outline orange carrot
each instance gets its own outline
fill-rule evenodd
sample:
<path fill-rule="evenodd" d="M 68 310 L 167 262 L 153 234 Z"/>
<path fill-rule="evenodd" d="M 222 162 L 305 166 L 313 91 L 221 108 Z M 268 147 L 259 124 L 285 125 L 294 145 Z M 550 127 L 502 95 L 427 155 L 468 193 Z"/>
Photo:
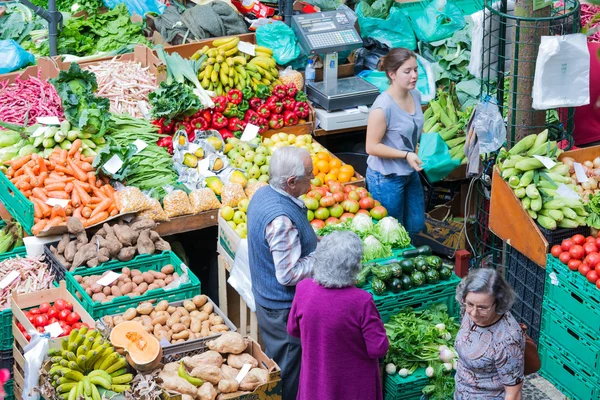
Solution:
<path fill-rule="evenodd" d="M 87 172 L 87 180 L 91 187 L 94 188 L 96 185 L 96 177 L 94 172 Z"/>
<path fill-rule="evenodd" d="M 81 214 L 84 218 L 88 218 L 90 217 L 92 213 L 92 209 L 90 207 L 86 206 L 87 207 L 83 207 L 82 211 L 81 209 Z"/>
<path fill-rule="evenodd" d="M 21 169 L 16 170 L 13 175 L 13 177 L 17 177 L 21 176 L 25 174 L 25 169 L 23 168 L 19 168 Z"/>
<path fill-rule="evenodd" d="M 82 144 L 82 143 L 81 139 L 75 139 L 77 140 L 73 141 L 70 149 L 68 152 L 68 156 L 71 157 L 81 148 Z"/>
<path fill-rule="evenodd" d="M 91 191 L 91 187 L 90 187 L 89 183 L 82 181 L 77 181 L 78 185 L 87 193 Z"/>
<path fill-rule="evenodd" d="M 44 185 L 46 180 L 47 180 L 48 174 L 48 172 L 44 171 L 38 177 L 39 182 L 39 186 L 43 186 Z"/>
<path fill-rule="evenodd" d="M 65 221 L 64 222 L 64 217 L 58 216 L 57 216 L 47 221 L 45 228 L 46 229 L 55 226 L 62 225 Z"/>
<path fill-rule="evenodd" d="M 30 198 L 32 195 L 32 194 L 31 190 L 25 190 L 27 191 L 23 191 L 22 193 L 26 198 Z"/>
<path fill-rule="evenodd" d="M 31 230 L 34 235 L 38 235 L 46 226 L 48 222 L 48 220 L 46 219 L 42 219 L 32 227 Z"/>
<path fill-rule="evenodd" d="M 68 193 L 67 193 L 63 191 L 48 191 L 47 193 L 48 197 L 52 198 L 61 199 L 67 199 L 67 200 L 71 198 Z"/>
<path fill-rule="evenodd" d="M 73 211 L 73 212 L 72 216 L 78 218 L 82 220 L 83 223 L 83 218 L 81 213 L 82 213 L 83 206 L 77 206 Z M 75 191 L 74 192 L 75 194 Z"/>
<path fill-rule="evenodd" d="M 88 175 L 84 172 L 75 164 L 71 158 L 67 158 L 67 164 L 69 168 L 73 171 L 73 176 L 82 181 L 87 181 Z"/>
<path fill-rule="evenodd" d="M 51 209 L 49 205 L 48 205 L 43 201 L 34 197 L 32 197 L 33 202 L 37 204 L 39 206 L 43 216 L 45 217 L 50 215 L 51 213 Z"/>
<path fill-rule="evenodd" d="M 6 161 L 5 164 L 10 165 L 13 169 L 14 170 L 18 170 L 28 162 L 32 159 L 32 155 L 28 155 L 18 159 L 10 161 Z"/>
<path fill-rule="evenodd" d="M 94 186 L 93 188 L 92 186 L 92 191 L 96 197 L 100 198 L 101 199 L 106 199 L 110 198 L 110 197 L 106 195 L 103 191 L 99 189 Z"/>
<path fill-rule="evenodd" d="M 65 214 L 65 209 L 59 206 L 60 205 L 55 205 L 52 209 L 50 218 L 53 219 L 57 217 L 62 217 L 63 219 L 66 215 Z"/>
<path fill-rule="evenodd" d="M 37 187 L 32 189 L 32 193 L 33 197 L 37 198 L 42 201 L 45 202 L 46 202 L 48 198 L 47 197 L 44 190 L 41 188 Z"/>
<path fill-rule="evenodd" d="M 118 215 L 119 213 L 119 212 L 116 208 L 114 209 L 109 213 L 111 217 L 114 216 Z"/>
<path fill-rule="evenodd" d="M 31 184 L 26 181 L 22 180 L 16 184 L 16 186 L 20 191 L 30 190 L 32 189 Z"/>
<path fill-rule="evenodd" d="M 81 205 L 80 202 L 80 198 L 78 193 L 78 189 L 77 191 L 74 184 L 73 186 L 73 189 L 71 193 L 71 203 L 73 206 L 73 207 L 77 208 Z"/>
<path fill-rule="evenodd" d="M 94 170 L 91 164 L 87 162 L 83 162 L 80 167 L 84 172 L 93 172 Z"/>
<path fill-rule="evenodd" d="M 46 184 L 44 188 L 48 191 L 65 191 L 66 185 L 65 183 L 61 182 L 60 183 L 56 183 Z"/>
<path fill-rule="evenodd" d="M 42 218 L 43 216 L 43 214 L 39 205 L 37 202 L 34 202 L 34 218 Z"/>
<path fill-rule="evenodd" d="M 78 191 L 78 195 L 80 200 L 83 205 L 87 205 L 91 200 L 91 198 L 87 192 L 82 188 L 81 183 L 82 182 L 74 181 L 74 189 Z"/>
<path fill-rule="evenodd" d="M 64 188 L 65 192 L 70 193 L 73 191 L 74 186 L 72 182 L 67 182 Z"/>
<path fill-rule="evenodd" d="M 72 206 L 67 206 L 65 209 L 65 215 L 68 217 L 72 216 L 73 212 L 74 211 Z"/>
<path fill-rule="evenodd" d="M 93 217 L 89 218 L 84 225 L 85 226 L 91 226 L 99 223 L 107 219 L 109 216 L 108 212 L 104 211 L 99 213 Z"/>
<path fill-rule="evenodd" d="M 55 171 L 61 173 L 68 175 L 75 176 L 73 171 L 69 168 L 61 165 L 56 164 L 54 168 Z"/>
<path fill-rule="evenodd" d="M 40 157 L 37 160 L 39 166 L 40 172 L 47 172 L 47 168 L 44 159 Z"/>
<path fill-rule="evenodd" d="M 91 215 L 91 219 L 92 218 L 97 215 L 101 212 L 108 210 L 108 209 L 113 203 L 111 199 L 103 199 L 94 210 Z"/>
<path fill-rule="evenodd" d="M 68 151 L 64 149 L 61 149 L 60 153 L 60 157 L 61 159 L 65 159 L 66 160 L 68 155 Z"/>
<path fill-rule="evenodd" d="M 90 164 L 93 163 L 95 157 L 92 156 L 88 157 L 84 157 L 82 156 L 81 160 L 85 162 L 90 163 Z"/>

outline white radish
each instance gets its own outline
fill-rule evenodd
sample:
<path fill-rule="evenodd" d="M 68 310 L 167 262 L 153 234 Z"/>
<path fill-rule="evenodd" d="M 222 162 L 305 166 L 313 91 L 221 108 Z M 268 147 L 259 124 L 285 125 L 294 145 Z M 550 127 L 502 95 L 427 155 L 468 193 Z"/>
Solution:
<path fill-rule="evenodd" d="M 399 376 L 404 378 L 408 376 L 409 374 L 409 373 L 408 369 L 404 368 L 402 368 L 398 373 Z"/>
<path fill-rule="evenodd" d="M 426 376 L 430 378 L 432 378 L 435 374 L 434 368 L 430 366 L 426 369 Z"/>
<path fill-rule="evenodd" d="M 392 363 L 388 363 L 385 368 L 386 373 L 390 375 L 396 373 L 396 366 Z"/>

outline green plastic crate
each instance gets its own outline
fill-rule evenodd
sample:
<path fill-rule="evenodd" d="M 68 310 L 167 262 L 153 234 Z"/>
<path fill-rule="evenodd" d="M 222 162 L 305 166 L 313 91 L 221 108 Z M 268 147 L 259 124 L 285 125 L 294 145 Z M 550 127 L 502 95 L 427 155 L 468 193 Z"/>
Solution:
<path fill-rule="evenodd" d="M 572 271 L 568 269 L 567 265 L 563 264 L 559 259 L 550 254 L 547 256 L 546 275 L 547 284 L 551 282 L 550 274 L 553 273 L 561 284 L 566 284 L 577 290 L 588 297 L 587 298 L 595 304 L 600 304 L 600 290 L 593 284 L 588 281 L 582 274 L 577 271 Z"/>
<path fill-rule="evenodd" d="M 14 381 L 15 380 L 11 379 L 4 384 L 4 390 L 6 394 L 4 398 L 4 400 L 14 400 Z"/>
<path fill-rule="evenodd" d="M 7 259 L 13 258 L 18 255 L 22 257 L 26 256 L 26 250 L 25 246 L 21 246 L 16 248 L 9 252 L 1 253 L 0 254 L 0 261 Z M 0 229 L 4 227 L 7 224 L 2 220 L 0 220 Z"/>
<path fill-rule="evenodd" d="M 565 352 L 560 352 L 561 346 L 545 335 L 541 335 L 538 350 L 542 365 L 539 373 L 564 394 L 571 399 L 585 400 L 600 399 L 600 376 L 592 372 L 572 356 Z"/>
<path fill-rule="evenodd" d="M 579 279 L 580 274 L 570 270 L 564 271 L 561 263 L 552 257 L 554 260 L 548 259 L 546 267 L 546 279 L 544 291 L 544 299 L 550 300 L 559 305 L 564 312 L 569 315 L 580 321 L 594 332 L 600 332 L 600 299 L 597 295 L 588 293 L 588 286 L 599 292 L 591 283 L 585 280 L 585 284 L 580 287 L 571 283 Z"/>
<path fill-rule="evenodd" d="M 9 308 L 0 312 L 0 351 L 12 349 L 14 337 L 12 331 L 12 310 Z"/>
<path fill-rule="evenodd" d="M 3 173 L 0 173 L 0 200 L 12 217 L 16 219 L 27 233 L 31 235 L 31 229 L 34 224 L 34 210 L 33 203 L 26 198 L 24 194 L 17 189 Z"/>
<path fill-rule="evenodd" d="M 384 382 L 384 400 L 417 400 L 421 398 L 423 388 L 429 383 L 429 379 L 425 373 L 426 368 L 418 368 L 413 374 L 403 378 L 396 373 L 390 375 L 385 373 Z"/>
<path fill-rule="evenodd" d="M 421 0 L 423 1 L 418 1 L 403 3 L 396 3 L 392 6 L 399 8 L 407 17 L 412 18 L 416 18 L 423 14 L 425 7 L 431 3 L 431 0 Z"/>
<path fill-rule="evenodd" d="M 482 10 L 484 6 L 484 0 L 450 0 L 450 2 L 457 6 L 461 10 L 465 16 L 467 16 Z"/>
<path fill-rule="evenodd" d="M 140 270 L 144 272 L 151 270 L 159 270 L 164 266 L 170 264 L 174 266 L 176 272 L 182 275 L 184 267 L 188 271 L 189 282 L 183 283 L 178 287 L 173 289 L 167 290 L 160 288 L 147 291 L 144 295 L 131 298 L 128 296 L 122 296 L 114 299 L 110 302 L 104 303 L 94 302 L 87 294 L 75 279 L 73 274 L 67 273 L 65 277 L 67 288 L 78 300 L 90 315 L 95 319 L 108 315 L 121 314 L 131 307 L 135 307 L 141 302 L 149 300 L 165 300 L 172 302 L 191 298 L 200 294 L 201 285 L 199 280 L 188 267 L 184 265 L 174 252 L 164 252 L 149 259 L 147 263 L 141 262 L 136 262 L 120 263 L 119 268 L 113 269 L 105 264 L 101 267 L 91 268 L 79 274 L 80 276 L 101 275 L 104 271 L 112 270 L 119 273 L 123 267 Z M 79 299 L 78 293 L 81 295 L 82 299 Z"/>
<path fill-rule="evenodd" d="M 547 299 L 543 304 L 542 327 L 542 333 L 553 338 L 556 342 L 561 344 L 561 349 L 570 354 L 591 370 L 596 371 L 600 374 L 600 345 L 596 343 L 597 338 L 597 334 L 566 313 L 562 311 L 558 305 Z"/>

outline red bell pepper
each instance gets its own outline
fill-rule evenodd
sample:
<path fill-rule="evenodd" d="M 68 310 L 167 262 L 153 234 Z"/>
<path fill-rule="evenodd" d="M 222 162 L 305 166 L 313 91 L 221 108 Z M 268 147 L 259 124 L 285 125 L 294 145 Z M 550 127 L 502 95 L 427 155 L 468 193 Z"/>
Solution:
<path fill-rule="evenodd" d="M 246 113 L 244 120 L 248 123 L 255 125 L 258 125 L 258 120 L 260 117 L 256 111 L 252 110 L 248 110 Z"/>
<path fill-rule="evenodd" d="M 292 111 L 285 111 L 283 115 L 284 122 L 285 126 L 290 126 L 297 125 L 299 121 L 299 119 L 297 115 Z"/>
<path fill-rule="evenodd" d="M 191 132 L 187 134 L 188 138 L 189 143 L 190 142 L 194 142 L 194 141 L 196 137 L 196 135 L 195 130 L 192 130 Z"/>
<path fill-rule="evenodd" d="M 267 99 L 266 103 L 265 103 L 267 107 L 272 114 L 281 114 L 283 111 L 283 104 L 280 98 L 274 95 Z"/>
<path fill-rule="evenodd" d="M 168 123 L 169 124 L 164 125 L 164 133 L 167 134 L 172 134 L 176 133 L 174 131 L 176 123 L 174 120 L 173 120 Z M 166 120 L 165 121 L 166 123 Z"/>
<path fill-rule="evenodd" d="M 223 140 L 234 137 L 233 133 L 229 130 L 225 128 L 220 128 L 222 129 L 218 129 L 218 131 L 220 134 Z"/>
<path fill-rule="evenodd" d="M 295 96 L 298 92 L 298 90 L 295 84 L 291 82 L 286 85 L 286 90 L 288 98 L 289 97 L 294 98 Z"/>
<path fill-rule="evenodd" d="M 208 122 L 205 118 L 200 116 L 195 118 L 191 120 L 190 124 L 197 130 L 207 130 L 208 128 L 209 123 Z"/>
<path fill-rule="evenodd" d="M 281 99 L 285 98 L 287 95 L 287 88 L 285 85 L 279 84 L 277 85 L 275 85 L 273 89 L 273 95 Z"/>
<path fill-rule="evenodd" d="M 287 97 L 285 98 L 284 98 L 282 102 L 283 102 L 284 109 L 288 111 L 293 111 L 295 107 L 296 103 L 296 101 L 291 97 Z"/>
<path fill-rule="evenodd" d="M 257 97 L 254 97 L 249 100 L 249 102 L 250 108 L 253 110 L 258 110 L 262 104 L 262 100 L 261 99 Z"/>
<path fill-rule="evenodd" d="M 209 109 L 202 111 L 202 116 L 210 125 L 210 121 L 212 120 L 212 114 L 210 109 Z"/>
<path fill-rule="evenodd" d="M 233 89 L 228 92 L 227 97 L 228 101 L 236 105 L 240 104 L 243 99 L 243 95 L 240 89 Z"/>
<path fill-rule="evenodd" d="M 241 120 L 238 118 L 234 117 L 229 120 L 229 124 L 228 126 L 230 131 L 234 132 L 239 131 L 243 131 L 245 128 L 247 124 L 246 122 Z"/>
<path fill-rule="evenodd" d="M 168 152 L 172 154 L 173 152 L 173 142 L 172 144 L 173 138 L 170 136 L 166 137 L 164 137 L 158 140 L 157 143 L 158 146 L 166 148 Z"/>
<path fill-rule="evenodd" d="M 259 117 L 257 122 L 259 127 L 259 133 L 263 133 L 267 131 L 269 128 L 269 123 L 267 119 L 262 117 Z"/>
<path fill-rule="evenodd" d="M 272 129 L 279 129 L 283 128 L 284 124 L 283 117 L 281 114 L 272 114 L 269 120 L 269 128 Z"/>
<path fill-rule="evenodd" d="M 212 127 L 218 130 L 222 128 L 223 128 L 227 127 L 228 123 L 228 119 L 221 114 L 220 112 L 217 112 L 213 114 L 212 119 Z"/>
<path fill-rule="evenodd" d="M 217 97 L 213 99 L 214 105 L 215 103 L 214 110 L 214 111 L 220 113 L 224 111 L 227 104 L 227 98 L 224 96 L 217 96 Z"/>
<path fill-rule="evenodd" d="M 268 108 L 266 104 L 264 104 L 260 106 L 258 110 L 256 110 L 256 111 L 260 117 L 267 119 L 270 115 L 271 113 Z"/>
<path fill-rule="evenodd" d="M 310 111 L 309 108 L 308 104 L 305 102 L 297 102 L 295 106 L 294 111 L 299 118 L 303 119 L 308 117 Z"/>

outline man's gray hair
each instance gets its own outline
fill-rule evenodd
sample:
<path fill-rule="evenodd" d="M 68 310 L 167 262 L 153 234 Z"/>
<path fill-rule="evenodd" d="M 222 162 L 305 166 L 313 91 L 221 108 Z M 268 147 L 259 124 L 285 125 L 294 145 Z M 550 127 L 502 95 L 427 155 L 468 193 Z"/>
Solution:
<path fill-rule="evenodd" d="M 350 231 L 336 231 L 324 237 L 319 243 L 314 254 L 314 272 L 313 277 L 316 282 L 321 285 L 328 288 L 340 288 L 354 285 L 356 277 L 361 269 L 361 260 L 363 252 L 363 247 L 362 242 L 358 235 Z"/>
<path fill-rule="evenodd" d="M 306 174 L 304 163 L 305 157 L 310 157 L 310 153 L 305 149 L 292 146 L 286 146 L 275 150 L 270 160 L 269 175 L 269 181 L 271 185 L 282 190 L 286 188 L 286 182 L 290 177 L 301 178 Z"/>
<path fill-rule="evenodd" d="M 465 298 L 470 293 L 479 293 L 493 295 L 495 300 L 497 314 L 504 314 L 510 310 L 515 300 L 515 296 L 514 291 L 499 272 L 492 268 L 479 268 L 471 271 L 460 283 L 457 288 L 456 295 L 456 299 L 463 308 L 465 305 Z"/>

